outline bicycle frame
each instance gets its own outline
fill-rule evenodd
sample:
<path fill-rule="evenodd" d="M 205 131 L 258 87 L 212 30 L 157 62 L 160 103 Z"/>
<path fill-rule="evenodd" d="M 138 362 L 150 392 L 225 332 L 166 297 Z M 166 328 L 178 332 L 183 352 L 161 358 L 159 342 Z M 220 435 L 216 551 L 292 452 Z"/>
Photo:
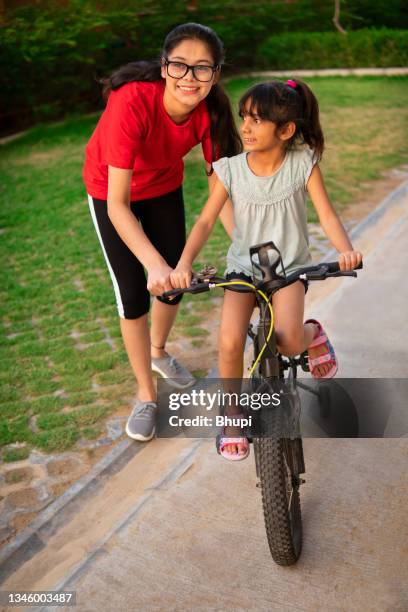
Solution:
<path fill-rule="evenodd" d="M 256 269 L 261 270 L 263 280 L 255 284 L 261 287 L 271 302 L 273 294 L 287 283 L 286 273 L 283 277 L 277 273 L 277 267 L 282 261 L 281 255 L 274 242 L 268 242 L 250 247 L 250 257 L 252 264 L 254 278 Z M 305 371 L 310 371 L 307 365 L 306 352 L 298 358 L 285 358 L 279 353 L 274 329 L 272 335 L 263 353 L 259 368 L 259 375 L 265 379 L 284 378 L 284 370 L 291 369 L 292 378 L 297 379 L 297 367 L 301 366 Z M 259 354 L 260 347 L 266 343 L 267 337 L 266 331 L 269 327 L 271 321 L 269 308 L 265 301 L 260 299 L 256 292 L 257 305 L 260 311 L 260 315 L 257 334 L 253 333 L 249 329 L 249 334 L 253 341 L 255 353 Z M 271 265 L 269 257 L 271 252 L 279 255 Z M 259 263 L 255 261 L 257 255 Z"/>

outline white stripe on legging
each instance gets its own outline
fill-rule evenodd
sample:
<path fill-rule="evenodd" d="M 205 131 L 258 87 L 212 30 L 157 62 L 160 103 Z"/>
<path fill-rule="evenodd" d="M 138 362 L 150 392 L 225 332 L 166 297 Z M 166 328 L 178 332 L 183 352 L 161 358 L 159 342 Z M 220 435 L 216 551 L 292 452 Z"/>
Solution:
<path fill-rule="evenodd" d="M 94 208 L 93 198 L 88 193 L 88 199 L 90 210 L 91 215 L 102 249 L 109 271 L 113 285 L 117 304 L 118 311 L 121 318 L 125 318 L 124 315 L 124 307 L 121 298 L 119 286 L 110 263 L 103 243 L 98 224 Z"/>

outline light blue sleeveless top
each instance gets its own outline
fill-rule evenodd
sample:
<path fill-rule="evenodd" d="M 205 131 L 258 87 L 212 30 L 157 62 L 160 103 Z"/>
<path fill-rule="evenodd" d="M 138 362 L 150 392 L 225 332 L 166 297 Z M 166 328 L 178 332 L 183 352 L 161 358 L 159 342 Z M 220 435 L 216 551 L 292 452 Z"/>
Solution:
<path fill-rule="evenodd" d="M 313 151 L 308 148 L 299 148 L 288 151 L 282 164 L 273 175 L 265 177 L 256 176 L 248 166 L 246 152 L 230 158 L 225 157 L 213 163 L 214 170 L 226 189 L 233 203 L 235 227 L 233 233 L 232 243 L 227 254 L 227 268 L 225 273 L 242 272 L 253 277 L 253 271 L 249 256 L 249 246 L 272 240 L 280 250 L 285 270 L 288 274 L 303 266 L 311 264 L 307 224 L 306 203 L 306 186 L 315 162 Z M 255 277 L 261 278 L 261 273 L 255 270 Z M 282 267 L 278 266 L 277 273 L 283 273 Z"/>

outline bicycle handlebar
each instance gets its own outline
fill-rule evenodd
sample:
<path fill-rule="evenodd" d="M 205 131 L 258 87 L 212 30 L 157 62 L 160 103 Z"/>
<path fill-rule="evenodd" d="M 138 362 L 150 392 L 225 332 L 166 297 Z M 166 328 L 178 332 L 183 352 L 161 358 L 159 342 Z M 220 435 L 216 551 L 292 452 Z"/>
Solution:
<path fill-rule="evenodd" d="M 329 277 L 348 276 L 356 277 L 357 273 L 353 271 L 364 268 L 362 262 L 353 270 L 341 271 L 338 262 L 321 263 L 313 266 L 301 268 L 286 277 L 282 282 L 282 287 L 291 284 L 297 280 L 301 279 L 308 280 L 323 280 Z M 186 288 L 176 288 L 163 293 L 161 297 L 171 297 L 186 293 L 190 293 L 194 294 L 208 291 L 213 288 L 219 283 L 229 282 L 224 277 L 212 276 L 207 281 L 201 282 L 194 282 L 194 277 L 190 286 Z M 244 287 L 248 290 L 246 286 Z"/>
<path fill-rule="evenodd" d="M 286 278 L 288 285 L 299 278 L 303 278 L 306 280 L 323 280 L 329 277 L 342 276 L 351 276 L 356 277 L 357 275 L 356 270 L 364 268 L 362 262 L 353 270 L 340 271 L 339 262 L 327 262 L 301 269 L 291 274 Z"/>
<path fill-rule="evenodd" d="M 208 291 L 213 287 L 210 287 L 211 281 L 208 282 L 205 282 L 193 284 L 186 288 L 178 288 L 166 291 L 162 295 L 162 297 L 171 297 L 186 293 L 191 293 L 193 294 Z M 222 279 L 222 280 L 224 283 L 226 279 Z"/>

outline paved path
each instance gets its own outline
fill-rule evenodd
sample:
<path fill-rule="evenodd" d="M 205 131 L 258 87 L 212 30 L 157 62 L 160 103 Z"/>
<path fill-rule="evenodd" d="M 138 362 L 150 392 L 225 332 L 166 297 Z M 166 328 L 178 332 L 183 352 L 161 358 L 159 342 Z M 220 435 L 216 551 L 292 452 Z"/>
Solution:
<path fill-rule="evenodd" d="M 286 70 L 251 71 L 238 75 L 242 78 L 251 77 L 260 77 L 264 78 L 281 77 L 298 77 L 302 78 L 342 76 L 346 77 L 351 76 L 382 76 L 387 77 L 400 76 L 404 76 L 408 75 L 408 68 L 404 67 L 391 67 L 387 68 L 343 68 L 321 69 L 302 69 Z M 224 82 L 235 79 L 237 74 L 223 79 Z"/>
<path fill-rule="evenodd" d="M 406 498 L 405 490 L 407 441 L 373 440 L 308 440 L 304 441 L 308 473 L 302 503 L 305 537 L 302 558 L 294 568 L 280 568 L 272 562 L 266 543 L 259 490 L 255 488 L 254 460 L 232 465 L 220 460 L 214 451 L 212 441 L 197 442 L 175 479 L 154 486 L 146 503 L 138 506 L 109 541 L 98 549 L 94 556 L 78 568 L 73 579 L 60 586 L 77 589 L 80 610 L 237 610 L 316 611 L 407 610 L 408 595 L 404 590 L 408 573 L 408 557 L 403 554 L 402 543 L 406 534 Z"/>
<path fill-rule="evenodd" d="M 302 494 L 304 530 L 304 551 L 298 564 L 290 568 L 278 568 L 271 560 L 265 539 L 259 492 L 255 487 L 254 457 L 240 464 L 228 464 L 215 454 L 212 440 L 153 440 L 79 506 L 55 534 L 52 529 L 42 531 L 47 545 L 8 578 L 1 589 L 77 589 L 80 610 L 183 610 L 360 611 L 408 610 L 406 578 L 408 571 L 406 506 L 408 439 L 304 439 L 307 472 Z M 308 312 L 323 319 L 342 359 L 342 373 L 375 376 L 406 376 L 406 349 L 407 343 L 406 308 L 408 289 L 406 277 L 408 217 L 407 185 L 355 235 L 354 243 L 365 252 L 365 268 L 358 279 L 334 279 L 311 288 L 308 297 Z"/>
<path fill-rule="evenodd" d="M 341 364 L 339 375 L 345 377 L 408 377 L 408 333 L 407 316 L 408 294 L 408 181 L 399 188 L 400 196 L 391 201 L 381 217 L 377 219 L 373 213 L 373 221 L 358 232 L 354 242 L 355 248 L 360 248 L 365 256 L 364 261 L 364 270 L 358 273 L 358 279 L 344 279 L 336 290 L 320 304 L 312 298 L 313 304 L 309 309 L 317 318 L 321 317 L 331 332 L 331 337 Z M 312 286 L 311 292 L 318 289 Z"/>
<path fill-rule="evenodd" d="M 388 68 L 344 68 L 322 69 L 317 70 L 311 69 L 298 70 L 256 71 L 250 72 L 243 76 L 263 76 L 267 77 L 274 76 L 285 76 L 290 75 L 304 77 L 311 77 L 344 76 L 402 76 L 408 75 L 408 68 L 404 67 L 392 67 Z"/>

